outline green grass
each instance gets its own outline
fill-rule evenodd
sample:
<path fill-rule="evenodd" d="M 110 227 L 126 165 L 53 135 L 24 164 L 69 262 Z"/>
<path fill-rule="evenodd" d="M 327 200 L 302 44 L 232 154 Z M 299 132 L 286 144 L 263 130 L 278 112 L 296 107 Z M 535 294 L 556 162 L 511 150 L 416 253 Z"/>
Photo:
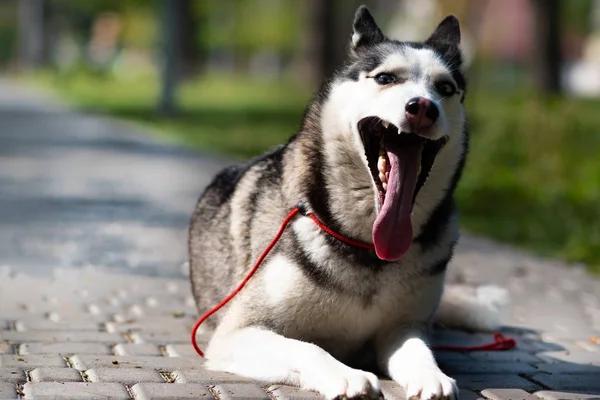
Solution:
<path fill-rule="evenodd" d="M 108 114 L 150 125 L 170 139 L 181 142 L 201 150 L 207 150 L 239 158 L 245 158 L 259 154 L 279 144 L 298 130 L 304 108 L 311 96 L 307 89 L 284 80 L 277 82 L 252 81 L 234 76 L 207 77 L 182 85 L 178 93 L 181 110 L 175 117 L 160 116 L 156 111 L 159 88 L 157 80 L 149 76 L 127 80 L 123 80 L 80 73 L 64 78 L 57 78 L 54 74 L 44 73 L 30 78 L 35 83 L 58 92 L 61 96 L 83 110 Z"/>
<path fill-rule="evenodd" d="M 470 102 L 472 147 L 464 178 L 461 182 L 457 197 L 461 206 L 463 223 L 469 230 L 534 250 L 545 256 L 556 256 L 571 261 L 585 262 L 594 270 L 600 272 L 600 160 L 597 153 L 600 149 L 600 102 L 588 100 L 560 99 L 541 100 L 531 96 L 487 97 L 477 95 Z"/>
<path fill-rule="evenodd" d="M 471 135 L 471 150 L 466 170 L 458 190 L 458 198 L 462 213 L 461 222 L 467 230 L 511 243 L 546 256 L 587 263 L 591 269 L 600 272 L 600 114 L 600 102 L 568 99 L 543 100 L 531 95 L 492 95 L 475 92 L 470 94 L 467 105 Z M 283 142 L 297 130 L 304 107 L 310 96 L 309 90 L 286 81 L 263 82 L 233 77 L 209 77 L 183 85 L 179 93 L 183 111 L 175 118 L 160 117 L 155 113 L 158 88 L 155 80 L 147 78 L 123 81 L 80 74 L 67 79 L 58 80 L 52 75 L 41 75 L 34 78 L 37 83 L 53 89 L 82 108 L 113 115 L 151 125 L 168 137 L 195 147 L 238 158 L 253 156 Z"/>

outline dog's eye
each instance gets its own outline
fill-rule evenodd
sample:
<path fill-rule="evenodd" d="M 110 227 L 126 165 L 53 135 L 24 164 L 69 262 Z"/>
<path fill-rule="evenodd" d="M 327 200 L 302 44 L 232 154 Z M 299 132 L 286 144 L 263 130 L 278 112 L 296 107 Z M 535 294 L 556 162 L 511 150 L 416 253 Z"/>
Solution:
<path fill-rule="evenodd" d="M 378 73 L 374 78 L 377 84 L 382 85 L 387 85 L 396 82 L 396 78 L 393 74 L 385 73 Z"/>
<path fill-rule="evenodd" d="M 456 93 L 456 89 L 454 85 L 451 83 L 447 81 L 443 81 L 436 84 L 435 87 L 436 91 L 441 95 L 446 97 L 454 95 Z"/>

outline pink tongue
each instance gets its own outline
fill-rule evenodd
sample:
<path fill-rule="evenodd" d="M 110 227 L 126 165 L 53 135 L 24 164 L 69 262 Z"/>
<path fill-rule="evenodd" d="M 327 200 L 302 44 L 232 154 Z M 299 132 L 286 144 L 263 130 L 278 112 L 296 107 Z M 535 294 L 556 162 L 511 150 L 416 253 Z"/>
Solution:
<path fill-rule="evenodd" d="M 420 160 L 421 144 L 412 143 L 395 149 L 394 152 L 387 150 L 387 156 L 391 166 L 389 174 L 384 202 L 373 226 L 373 241 L 377 256 L 381 259 L 391 261 L 398 260 L 408 251 L 413 239 L 413 234 L 410 216 L 412 207 L 412 200 L 417 178 L 418 167 Z"/>

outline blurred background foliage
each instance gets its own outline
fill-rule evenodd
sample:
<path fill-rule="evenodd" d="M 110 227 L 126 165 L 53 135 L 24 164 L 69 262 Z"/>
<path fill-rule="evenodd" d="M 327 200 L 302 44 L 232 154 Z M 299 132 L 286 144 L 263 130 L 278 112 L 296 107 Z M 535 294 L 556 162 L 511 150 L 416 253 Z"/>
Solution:
<path fill-rule="evenodd" d="M 303 110 L 322 80 L 343 57 L 351 29 L 352 16 L 359 0 L 0 0 L 0 61 L 6 73 L 56 92 L 75 105 L 90 112 L 110 114 L 151 126 L 157 134 L 193 147 L 200 152 L 213 152 L 236 159 L 251 157 L 285 141 L 298 129 Z M 466 172 L 457 192 L 465 230 L 495 238 L 541 254 L 584 263 L 600 273 L 600 91 L 600 5 L 598 0 L 365 0 L 386 32 L 394 38 L 423 39 L 446 13 L 454 13 L 461 19 L 470 85 L 467 106 L 472 145 Z"/>

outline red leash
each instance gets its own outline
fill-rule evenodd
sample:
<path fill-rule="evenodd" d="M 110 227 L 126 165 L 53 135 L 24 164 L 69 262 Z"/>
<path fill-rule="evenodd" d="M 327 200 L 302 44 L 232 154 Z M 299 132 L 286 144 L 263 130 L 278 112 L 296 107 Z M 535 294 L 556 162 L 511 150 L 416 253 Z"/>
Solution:
<path fill-rule="evenodd" d="M 500 333 L 494 333 L 494 342 L 492 343 L 476 346 L 463 346 L 441 345 L 432 347 L 436 350 L 461 351 L 493 351 L 508 350 L 514 348 L 516 345 L 516 341 L 511 338 L 507 338 Z"/>
<path fill-rule="evenodd" d="M 203 322 L 223 307 L 239 293 L 255 273 L 272 249 L 280 239 L 286 227 L 297 214 L 310 217 L 317 225 L 321 229 L 331 236 L 347 244 L 357 247 L 369 249 L 374 249 L 374 245 L 349 239 L 333 231 L 323 224 L 315 215 L 308 211 L 303 203 L 299 202 L 297 206 L 287 215 L 274 238 L 260 256 L 257 261 L 239 285 L 223 300 L 216 306 L 200 317 L 192 329 L 191 336 L 192 345 L 198 354 L 204 358 L 204 353 L 199 347 L 196 340 L 197 331 Z M 442 350 L 467 351 L 486 350 L 506 350 L 515 347 L 516 343 L 513 339 L 506 338 L 500 333 L 494 334 L 495 342 L 490 344 L 479 346 L 466 347 L 458 346 L 436 346 L 435 349 Z"/>
<path fill-rule="evenodd" d="M 280 238 L 289 222 L 299 213 L 299 208 L 297 207 L 290 212 L 284 220 L 279 230 L 274 238 L 268 246 L 263 252 L 255 264 L 240 284 L 235 289 L 232 293 L 231 293 L 215 307 L 202 316 L 196 323 L 192 329 L 191 340 L 193 346 L 200 356 L 204 357 L 204 354 L 197 344 L 196 339 L 196 333 L 199 327 L 204 321 L 223 307 L 236 295 L 237 295 L 250 279 L 259 267 L 263 261 Z"/>

